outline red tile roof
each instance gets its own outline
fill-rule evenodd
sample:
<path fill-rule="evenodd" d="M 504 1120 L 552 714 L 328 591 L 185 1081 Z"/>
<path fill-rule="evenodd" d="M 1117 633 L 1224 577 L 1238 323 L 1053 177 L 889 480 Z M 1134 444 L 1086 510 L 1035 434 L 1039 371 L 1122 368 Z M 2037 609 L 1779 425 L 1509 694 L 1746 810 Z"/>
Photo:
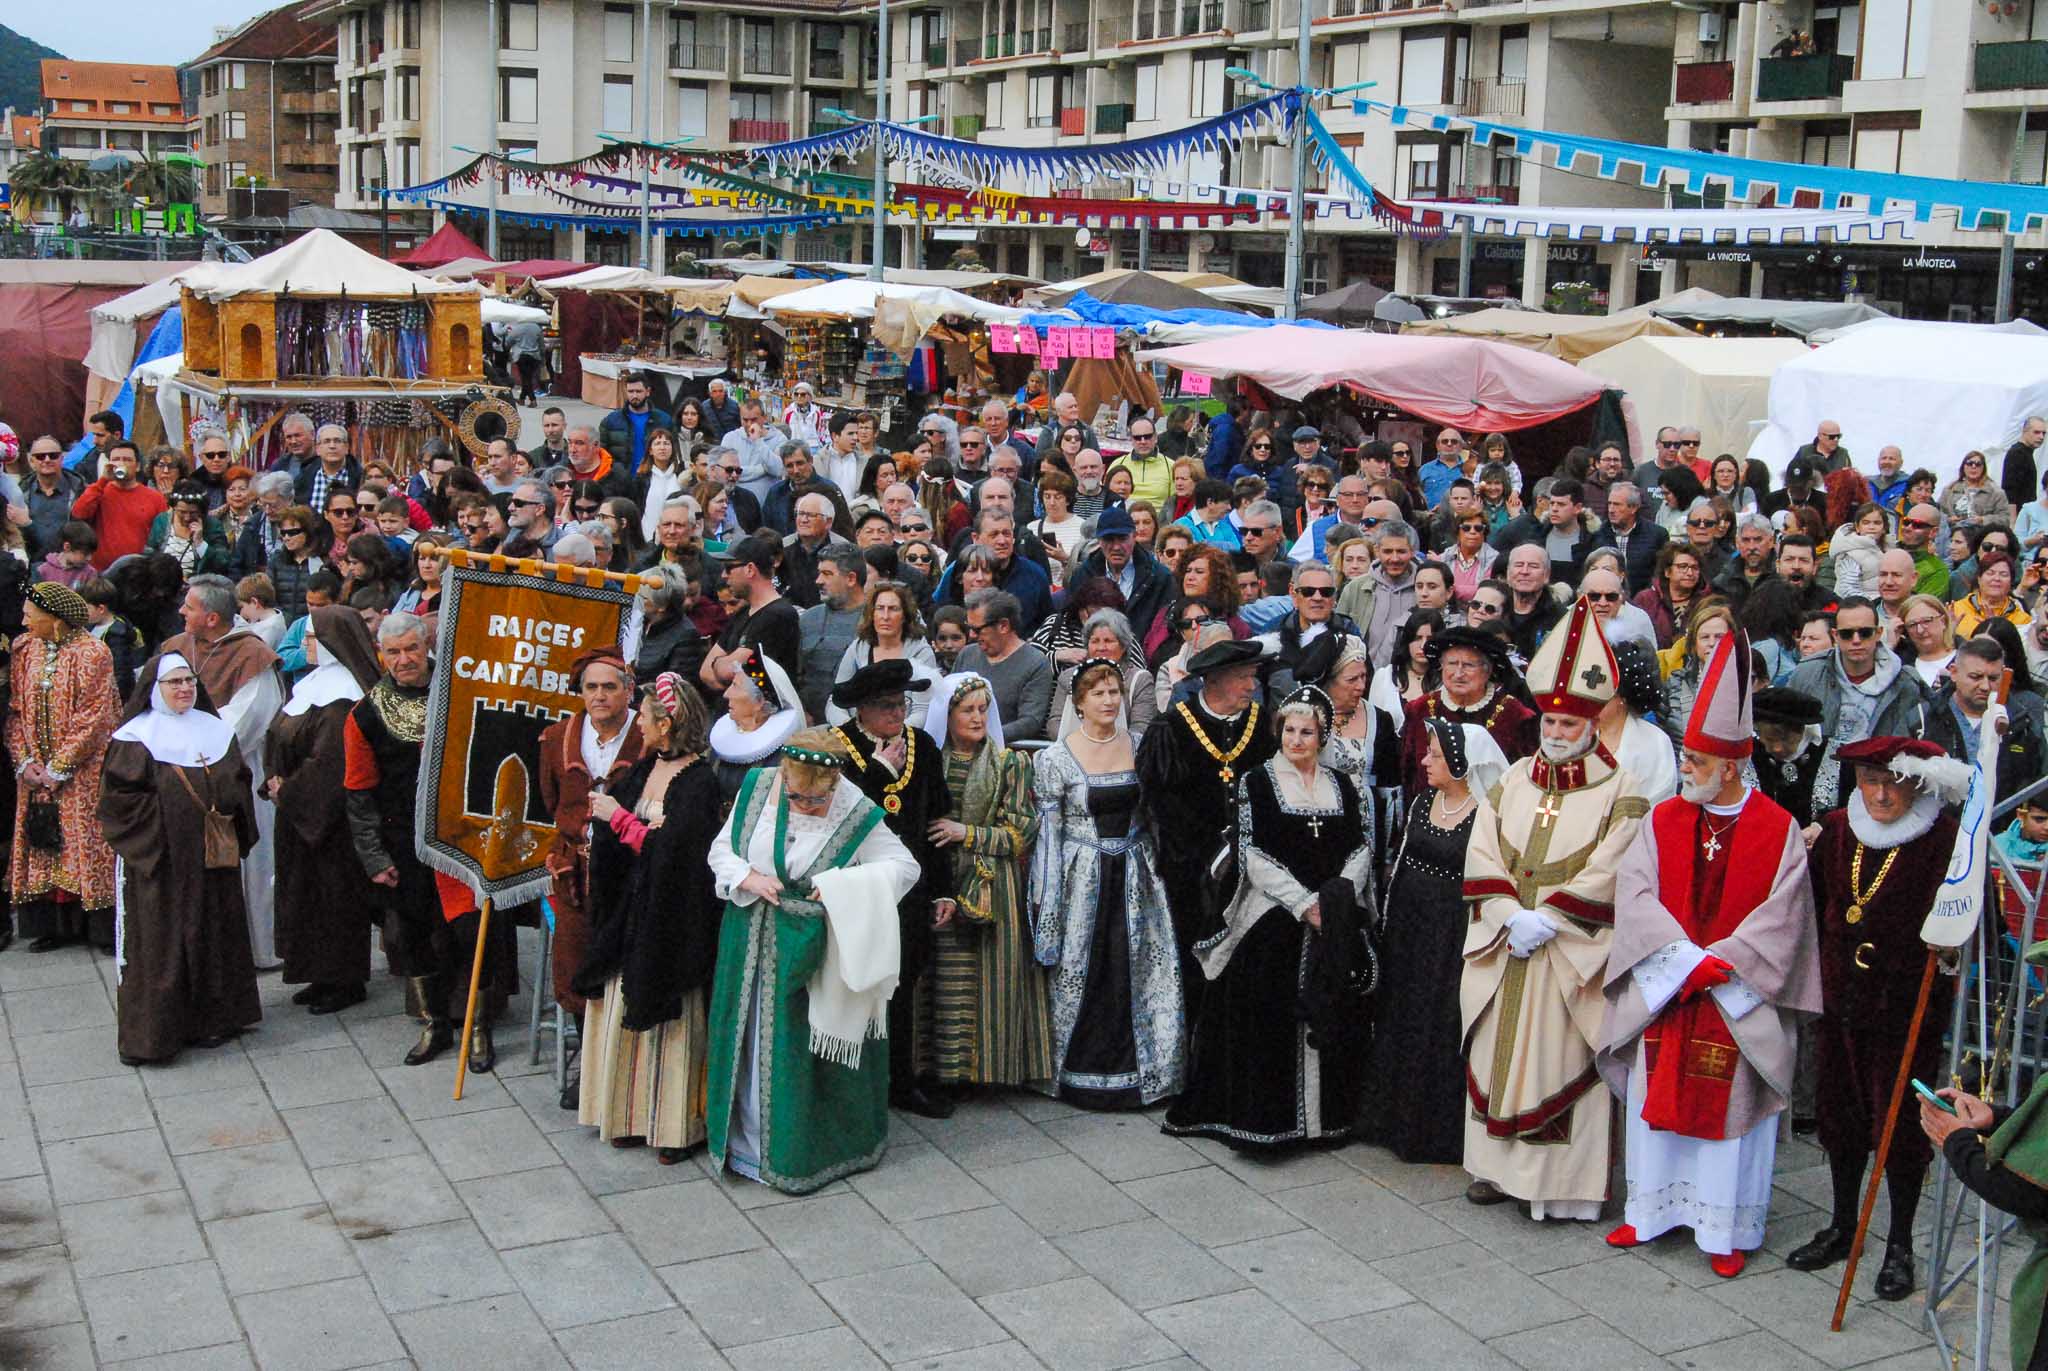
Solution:
<path fill-rule="evenodd" d="M 46 117 L 101 122 L 125 122 L 181 127 L 186 123 L 176 69 L 170 66 L 43 59 L 41 63 L 42 89 Z M 73 111 L 68 104 L 81 100 L 91 102 L 90 110 Z M 127 113 L 116 113 L 108 107 L 114 103 L 127 103 L 132 107 Z M 150 105 L 169 105 L 175 112 L 167 114 L 151 112 Z"/>
<path fill-rule="evenodd" d="M 291 60 L 334 56 L 337 49 L 337 27 L 332 23 L 314 23 L 298 19 L 297 10 L 302 7 L 303 0 L 294 0 L 247 22 L 235 32 L 217 42 L 187 65 L 194 67 L 225 59 L 270 60 Z"/>
<path fill-rule="evenodd" d="M 12 144 L 18 149 L 39 147 L 41 123 L 41 119 L 34 115 L 13 115 L 10 133 Z"/>

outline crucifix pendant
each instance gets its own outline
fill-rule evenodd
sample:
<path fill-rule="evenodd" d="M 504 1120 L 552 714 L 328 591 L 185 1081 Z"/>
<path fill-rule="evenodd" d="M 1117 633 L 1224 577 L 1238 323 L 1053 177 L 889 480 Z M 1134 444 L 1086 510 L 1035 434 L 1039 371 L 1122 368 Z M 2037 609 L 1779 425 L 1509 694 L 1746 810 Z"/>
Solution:
<path fill-rule="evenodd" d="M 1703 849 L 1706 856 L 1710 862 L 1716 860 L 1721 847 L 1717 834 L 1710 833 Z"/>
<path fill-rule="evenodd" d="M 1552 793 L 1546 793 L 1543 802 L 1536 811 L 1543 828 L 1548 829 L 1562 812 L 1559 795 Z"/>
<path fill-rule="evenodd" d="M 1313 839 L 1320 840 L 1322 820 L 1320 816 L 1312 816 L 1307 819 L 1307 826 Z"/>

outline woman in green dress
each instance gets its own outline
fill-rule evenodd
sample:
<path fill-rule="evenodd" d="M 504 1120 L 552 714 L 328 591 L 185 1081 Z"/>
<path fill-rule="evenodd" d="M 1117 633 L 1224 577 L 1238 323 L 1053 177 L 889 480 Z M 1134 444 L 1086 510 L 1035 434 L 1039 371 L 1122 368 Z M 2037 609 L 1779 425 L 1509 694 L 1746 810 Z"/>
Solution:
<path fill-rule="evenodd" d="M 943 751 L 952 811 L 929 826 L 933 844 L 952 850 L 952 886 L 935 904 L 934 954 L 918 1015 L 919 1073 L 950 1087 L 1027 1086 L 1049 1091 L 1053 1072 L 1050 997 L 1045 971 L 1036 963 L 1024 900 L 1024 862 L 1037 831 L 1031 759 L 1007 747 L 989 681 L 971 672 L 947 676 L 932 692 L 924 726 Z"/>
<path fill-rule="evenodd" d="M 889 1078 L 885 1012 L 901 966 L 896 907 L 920 877 L 916 860 L 882 821 L 883 811 L 841 774 L 850 753 L 832 729 L 806 729 L 783 744 L 778 765 L 749 771 L 709 853 L 716 897 L 725 901 L 709 1017 L 706 1123 L 710 1155 L 718 1165 L 790 1193 L 805 1193 L 877 1163 L 887 1144 Z"/>

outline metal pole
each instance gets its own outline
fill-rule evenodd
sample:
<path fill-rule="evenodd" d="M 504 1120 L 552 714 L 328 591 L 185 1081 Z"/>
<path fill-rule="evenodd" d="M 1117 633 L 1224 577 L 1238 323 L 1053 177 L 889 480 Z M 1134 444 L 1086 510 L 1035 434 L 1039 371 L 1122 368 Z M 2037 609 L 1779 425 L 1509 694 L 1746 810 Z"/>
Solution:
<path fill-rule="evenodd" d="M 486 6 L 489 20 L 490 68 L 493 88 L 488 95 L 488 136 L 485 145 L 494 155 L 498 149 L 497 123 L 500 99 L 498 67 L 501 38 L 498 25 L 499 6 L 494 3 Z M 500 261 L 497 214 L 498 186 L 498 167 L 494 159 L 487 167 L 487 254 L 492 261 Z"/>
<path fill-rule="evenodd" d="M 1138 225 L 1137 270 L 1150 271 L 1150 218 L 1141 218 Z"/>
<path fill-rule="evenodd" d="M 1459 233 L 1458 294 L 1460 298 L 1469 298 L 1471 294 L 1471 275 L 1473 251 L 1472 225 L 1470 218 L 1461 221 Z"/>
<path fill-rule="evenodd" d="M 652 67 L 653 42 L 651 0 L 643 0 L 642 24 L 643 72 L 641 150 L 641 196 L 639 253 L 638 266 L 643 270 L 651 270 L 651 243 L 650 180 L 651 176 L 652 108 L 654 81 Z"/>
<path fill-rule="evenodd" d="M 886 238 L 886 159 L 883 146 L 884 126 L 889 118 L 890 42 L 888 0 L 879 0 L 878 48 L 876 92 L 876 121 L 874 127 L 874 163 L 872 248 L 873 260 L 869 277 L 877 282 L 885 281 Z"/>
<path fill-rule="evenodd" d="M 378 182 L 378 192 L 380 207 L 380 256 L 388 261 L 390 257 L 390 232 L 388 194 L 388 188 L 381 177 Z"/>
<path fill-rule="evenodd" d="M 2013 281 L 2015 240 L 2010 217 L 2008 216 L 2000 242 L 1995 312 L 1995 322 L 2003 324 L 2013 317 Z M 2024 105 L 2018 114 L 2010 161 L 2009 180 L 2020 180 L 2020 167 L 2027 121 L 2027 111 Z"/>
<path fill-rule="evenodd" d="M 1306 0 L 1302 0 L 1298 13 L 1296 92 L 1300 100 L 1295 131 L 1287 259 L 1285 272 L 1286 302 L 1284 318 L 1299 319 L 1305 270 L 1306 208 L 1305 185 L 1308 167 L 1308 147 L 1306 125 L 1310 97 L 1309 80 L 1312 35 Z"/>

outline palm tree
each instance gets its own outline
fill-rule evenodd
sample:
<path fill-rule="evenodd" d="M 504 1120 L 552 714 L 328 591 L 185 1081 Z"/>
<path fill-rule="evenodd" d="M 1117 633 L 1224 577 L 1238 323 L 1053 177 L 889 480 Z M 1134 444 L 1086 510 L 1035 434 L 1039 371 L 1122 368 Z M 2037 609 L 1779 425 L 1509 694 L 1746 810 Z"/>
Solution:
<path fill-rule="evenodd" d="M 16 217 L 26 220 L 48 203 L 55 202 L 60 214 L 68 213 L 70 198 L 88 185 L 90 174 L 82 162 L 61 157 L 49 151 L 40 151 L 18 163 L 10 173 L 11 191 Z"/>
<path fill-rule="evenodd" d="M 157 206 L 196 201 L 198 194 L 197 184 L 190 170 L 161 159 L 150 159 L 133 164 L 122 178 L 121 186 L 128 194 Z"/>

